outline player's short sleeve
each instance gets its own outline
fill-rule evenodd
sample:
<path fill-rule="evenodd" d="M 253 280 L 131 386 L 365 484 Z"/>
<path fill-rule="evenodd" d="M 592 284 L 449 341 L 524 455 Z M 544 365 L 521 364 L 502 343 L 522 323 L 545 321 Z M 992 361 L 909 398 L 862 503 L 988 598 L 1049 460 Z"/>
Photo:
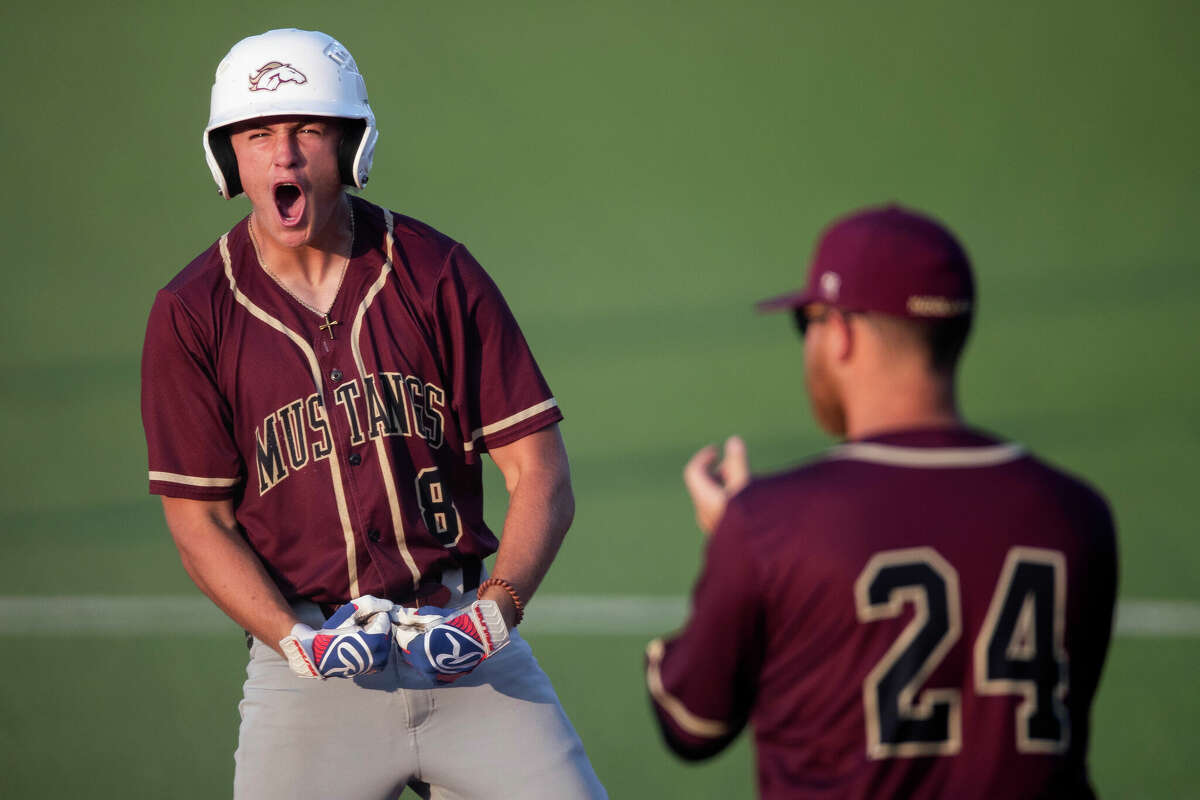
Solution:
<path fill-rule="evenodd" d="M 675 752 L 686 758 L 706 758 L 726 747 L 744 726 L 753 707 L 766 639 L 760 588 L 763 584 L 747 534 L 749 523 L 734 500 L 708 543 L 702 570 L 693 591 L 691 612 L 683 630 L 671 638 L 653 640 L 647 649 L 646 681 L 664 739 Z"/>
<path fill-rule="evenodd" d="M 436 312 L 443 345 L 447 350 L 454 409 L 464 433 L 466 450 L 481 452 L 508 444 L 562 419 L 562 414 L 507 303 L 495 283 L 463 245 L 457 243 L 448 256 L 438 287 Z"/>
<path fill-rule="evenodd" d="M 166 290 L 159 292 L 151 309 L 142 356 L 141 407 L 148 454 L 150 493 L 199 500 L 220 500 L 235 496 L 244 480 L 244 466 L 232 436 L 231 409 L 218 388 L 214 346 L 197 320 L 176 294 Z"/>

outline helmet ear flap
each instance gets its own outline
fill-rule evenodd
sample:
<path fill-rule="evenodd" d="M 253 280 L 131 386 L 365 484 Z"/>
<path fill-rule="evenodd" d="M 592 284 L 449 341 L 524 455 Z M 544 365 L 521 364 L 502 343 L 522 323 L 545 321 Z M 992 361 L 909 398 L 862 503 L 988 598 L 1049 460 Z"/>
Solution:
<path fill-rule="evenodd" d="M 228 197 L 235 197 L 243 191 L 236 157 L 230 139 L 230 128 L 226 126 L 209 132 L 209 146 L 219 168 L 224 176 Z"/>
<path fill-rule="evenodd" d="M 357 154 L 362 142 L 366 126 L 366 120 L 360 119 L 342 119 L 342 135 L 338 150 L 338 156 L 339 174 L 342 184 L 354 187 L 358 185 L 354 167 Z"/>

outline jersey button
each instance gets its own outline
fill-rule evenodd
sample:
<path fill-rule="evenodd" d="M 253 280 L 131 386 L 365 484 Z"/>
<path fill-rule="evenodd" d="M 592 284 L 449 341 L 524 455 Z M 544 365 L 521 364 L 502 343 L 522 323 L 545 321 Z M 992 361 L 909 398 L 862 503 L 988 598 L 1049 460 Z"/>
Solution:
<path fill-rule="evenodd" d="M 381 534 L 379 530 L 371 528 L 373 529 L 368 530 L 367 535 L 370 541 L 375 542 L 379 542 L 381 538 Z"/>
<path fill-rule="evenodd" d="M 336 382 L 342 381 L 343 373 L 339 369 L 335 368 L 331 372 L 329 377 L 331 381 Z"/>
<path fill-rule="evenodd" d="M 362 460 L 361 454 L 356 453 L 352 453 L 348 459 L 349 463 L 353 466 L 357 466 L 361 464 Z"/>

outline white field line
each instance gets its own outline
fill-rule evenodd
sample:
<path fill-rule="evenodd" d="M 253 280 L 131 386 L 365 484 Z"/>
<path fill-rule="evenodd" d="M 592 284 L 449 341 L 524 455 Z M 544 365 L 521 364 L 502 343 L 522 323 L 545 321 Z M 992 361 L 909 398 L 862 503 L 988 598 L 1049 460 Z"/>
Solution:
<path fill-rule="evenodd" d="M 235 625 L 204 596 L 0 596 L 0 635 L 139 634 L 208 634 L 235 631 Z M 653 635 L 671 632 L 683 622 L 687 612 L 687 598 L 680 596 L 592 595 L 538 595 L 520 629 L 531 634 L 623 635 Z M 1200 602 L 1130 599 L 1119 602 L 1116 624 L 1117 636 L 1200 638 Z"/>

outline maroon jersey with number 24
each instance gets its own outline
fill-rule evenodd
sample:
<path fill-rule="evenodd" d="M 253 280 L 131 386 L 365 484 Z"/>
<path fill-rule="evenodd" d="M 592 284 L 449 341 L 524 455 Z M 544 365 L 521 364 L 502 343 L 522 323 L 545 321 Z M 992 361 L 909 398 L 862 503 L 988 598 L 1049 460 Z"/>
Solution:
<path fill-rule="evenodd" d="M 287 598 L 334 604 L 370 593 L 400 603 L 446 605 L 454 595 L 477 584 L 482 559 L 495 551 L 498 542 L 483 520 L 480 452 L 509 443 L 562 419 L 557 406 L 506 303 L 494 283 L 463 246 L 423 224 L 352 197 L 356 226 L 353 254 L 329 316 L 334 328 L 287 294 L 259 264 L 244 219 L 158 293 L 150 315 L 144 349 L 142 402 L 152 493 L 203 500 L 231 499 L 245 536 Z"/>
<path fill-rule="evenodd" d="M 1086 762 L 1090 710 L 1110 636 L 1116 584 L 1115 534 L 1106 501 L 1088 487 L 1028 455 L 1018 446 L 965 430 L 928 430 L 897 433 L 846 444 L 800 469 L 753 482 L 732 499 L 709 544 L 688 624 L 675 638 L 650 643 L 647 680 L 665 738 L 678 753 L 702 758 L 723 748 L 749 720 L 754 728 L 760 794 L 766 798 L 1091 798 Z"/>

